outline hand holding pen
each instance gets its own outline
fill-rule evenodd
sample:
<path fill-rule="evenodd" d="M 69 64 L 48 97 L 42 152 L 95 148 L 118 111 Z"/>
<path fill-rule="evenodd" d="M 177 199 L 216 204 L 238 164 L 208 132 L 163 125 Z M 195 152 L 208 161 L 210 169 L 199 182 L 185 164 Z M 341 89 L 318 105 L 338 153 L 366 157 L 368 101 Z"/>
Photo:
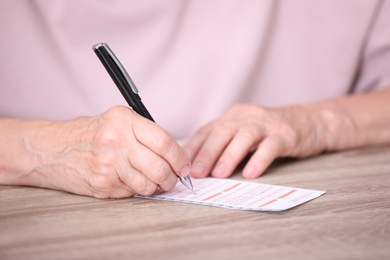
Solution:
<path fill-rule="evenodd" d="M 146 108 L 143 104 L 139 95 L 138 94 L 138 90 L 130 77 L 124 68 L 115 55 L 111 50 L 106 43 L 98 43 L 93 46 L 93 49 L 98 57 L 117 86 L 120 91 L 127 102 L 132 109 L 142 116 L 154 122 L 152 117 Z M 190 176 L 189 175 L 189 166 L 177 174 L 179 179 L 186 187 L 192 191 L 194 191 Z"/>

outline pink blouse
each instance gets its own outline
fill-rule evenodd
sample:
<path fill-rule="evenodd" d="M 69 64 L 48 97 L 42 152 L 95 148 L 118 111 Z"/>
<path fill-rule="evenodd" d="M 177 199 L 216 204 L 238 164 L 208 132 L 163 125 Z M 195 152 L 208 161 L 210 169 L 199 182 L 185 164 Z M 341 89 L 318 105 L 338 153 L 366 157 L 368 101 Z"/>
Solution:
<path fill-rule="evenodd" d="M 107 1 L 93 0 L 74 1 L 50 0 L 30 1 L 0 1 L 0 82 L 0 116 L 25 118 L 61 120 L 83 115 L 94 115 L 102 112 L 112 106 L 126 103 L 102 65 L 92 50 L 94 43 L 107 42 L 126 68 L 139 90 L 144 103 L 158 124 L 166 129 L 177 138 L 187 138 L 201 125 L 220 116 L 235 102 L 248 102 L 269 106 L 279 106 L 289 104 L 310 102 L 390 86 L 390 1 L 328 0 L 290 0 L 286 1 L 228 0 L 197 0 L 191 1 L 169 0 L 152 1 L 126 0 Z"/>

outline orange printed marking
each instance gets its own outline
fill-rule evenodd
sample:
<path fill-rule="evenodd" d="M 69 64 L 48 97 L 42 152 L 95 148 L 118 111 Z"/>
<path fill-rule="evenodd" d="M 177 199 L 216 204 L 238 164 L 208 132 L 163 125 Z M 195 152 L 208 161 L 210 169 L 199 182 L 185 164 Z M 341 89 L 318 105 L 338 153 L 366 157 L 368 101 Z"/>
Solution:
<path fill-rule="evenodd" d="M 292 190 L 281 196 L 278 198 L 280 199 L 284 198 L 288 196 L 297 191 L 298 190 L 293 189 L 295 190 Z"/>
<path fill-rule="evenodd" d="M 202 200 L 205 201 L 206 201 L 215 197 L 223 193 L 218 193 L 216 194 L 215 194 L 211 196 L 204 199 Z"/>
<path fill-rule="evenodd" d="M 272 200 L 259 206 L 259 207 L 263 207 L 268 205 L 272 203 L 278 201 L 274 199 L 275 200 Z"/>
<path fill-rule="evenodd" d="M 226 192 L 242 184 L 240 183 L 238 183 L 234 185 L 233 186 L 228 188 L 223 191 L 224 192 Z"/>

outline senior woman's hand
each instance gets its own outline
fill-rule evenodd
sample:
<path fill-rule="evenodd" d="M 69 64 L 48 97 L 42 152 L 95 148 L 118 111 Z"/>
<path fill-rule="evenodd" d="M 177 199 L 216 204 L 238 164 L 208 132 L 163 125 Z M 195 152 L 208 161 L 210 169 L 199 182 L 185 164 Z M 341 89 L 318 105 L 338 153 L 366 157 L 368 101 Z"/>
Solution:
<path fill-rule="evenodd" d="M 187 176 L 190 172 L 190 162 L 185 152 L 169 134 L 152 121 L 144 118 L 126 107 L 116 106 L 99 115 L 91 117 L 81 117 L 65 121 L 36 121 L 9 119 L 0 119 L 0 133 L 4 141 L 0 150 L 0 184 L 25 185 L 42 187 L 67 191 L 72 193 L 100 198 L 119 198 L 132 196 L 136 194 L 149 195 L 153 194 L 159 186 L 162 190 L 170 190 L 175 187 L 178 175 Z"/>

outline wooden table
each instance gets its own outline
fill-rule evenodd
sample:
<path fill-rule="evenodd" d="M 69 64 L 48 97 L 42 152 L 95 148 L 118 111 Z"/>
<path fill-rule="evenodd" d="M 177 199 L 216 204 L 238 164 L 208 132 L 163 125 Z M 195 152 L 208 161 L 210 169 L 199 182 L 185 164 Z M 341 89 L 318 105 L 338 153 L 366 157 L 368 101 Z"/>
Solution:
<path fill-rule="evenodd" d="M 323 155 L 303 160 L 282 160 L 272 166 L 263 177 L 252 181 L 310 189 L 327 190 L 326 195 L 287 211 L 276 213 L 242 211 L 174 202 L 133 198 L 114 200 L 103 200 L 69 194 L 63 192 L 36 188 L 0 186 L 0 259 L 205 259 L 390 259 L 390 146 L 367 148 Z M 242 179 L 239 173 L 232 178 Z"/>

